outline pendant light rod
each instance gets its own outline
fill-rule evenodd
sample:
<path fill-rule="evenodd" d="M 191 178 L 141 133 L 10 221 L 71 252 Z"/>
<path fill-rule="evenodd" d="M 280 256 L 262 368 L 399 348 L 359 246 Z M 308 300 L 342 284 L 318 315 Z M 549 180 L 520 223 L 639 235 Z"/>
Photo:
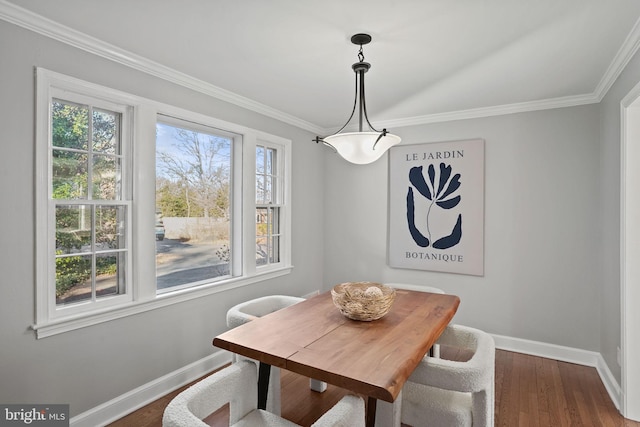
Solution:
<path fill-rule="evenodd" d="M 352 43 L 360 46 L 358 57 L 359 62 L 352 65 L 352 67 L 357 76 L 356 78 L 359 83 L 359 92 L 356 88 L 356 98 L 355 102 L 359 102 L 359 132 L 363 132 L 363 118 L 365 119 L 371 130 L 378 132 L 371 124 L 368 118 L 365 99 L 365 91 L 364 74 L 370 69 L 371 65 L 363 60 L 365 59 L 362 46 L 370 43 L 372 39 L 370 35 L 361 33 L 351 36 L 351 41 Z"/>
<path fill-rule="evenodd" d="M 364 76 L 365 70 L 360 69 L 356 71 L 359 77 L 360 94 L 359 111 L 359 132 L 363 132 L 363 113 L 368 123 L 369 121 L 366 112 L 366 106 L 364 103 Z"/>

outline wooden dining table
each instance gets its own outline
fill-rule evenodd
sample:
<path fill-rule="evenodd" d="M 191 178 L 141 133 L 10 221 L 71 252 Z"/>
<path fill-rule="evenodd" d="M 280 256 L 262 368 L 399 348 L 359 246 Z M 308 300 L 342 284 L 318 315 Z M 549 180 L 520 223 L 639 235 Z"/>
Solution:
<path fill-rule="evenodd" d="M 366 422 L 368 427 L 374 427 L 377 401 L 394 402 L 399 395 L 405 382 L 454 316 L 460 303 L 459 296 L 397 289 L 395 300 L 389 312 L 380 319 L 372 321 L 359 321 L 348 319 L 334 306 L 330 292 L 322 293 L 296 304 L 264 316 L 214 337 L 213 346 L 259 361 L 258 406 L 265 409 L 270 366 L 275 366 L 349 390 L 367 398 Z"/>

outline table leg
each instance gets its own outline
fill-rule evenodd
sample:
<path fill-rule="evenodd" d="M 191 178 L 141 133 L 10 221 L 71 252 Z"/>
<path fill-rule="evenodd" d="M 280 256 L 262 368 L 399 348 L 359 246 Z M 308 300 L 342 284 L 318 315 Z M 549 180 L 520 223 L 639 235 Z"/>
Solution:
<path fill-rule="evenodd" d="M 368 397 L 367 399 L 366 412 L 366 427 L 374 427 L 375 425 L 376 407 L 377 403 L 377 399 L 372 397 Z"/>
<path fill-rule="evenodd" d="M 270 375 L 271 365 L 261 362 L 259 363 L 258 380 L 258 409 L 266 410 L 266 405 L 268 392 L 269 380 Z"/>

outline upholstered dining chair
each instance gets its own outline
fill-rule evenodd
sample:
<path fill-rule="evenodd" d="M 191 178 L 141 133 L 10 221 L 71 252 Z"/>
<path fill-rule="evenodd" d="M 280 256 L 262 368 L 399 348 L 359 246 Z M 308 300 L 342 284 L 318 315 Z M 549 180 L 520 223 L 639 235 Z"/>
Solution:
<path fill-rule="evenodd" d="M 247 360 L 243 360 L 233 364 L 205 378 L 179 394 L 169 403 L 164 412 L 162 423 L 163 427 L 197 427 L 210 425 L 203 420 L 229 403 L 229 426 L 234 427 L 256 427 L 260 426 L 269 427 L 294 427 L 298 425 L 275 414 L 262 410 L 257 409 L 257 369 L 255 364 Z M 363 398 L 352 395 L 346 395 L 311 426 L 318 427 L 365 427 L 365 407 Z"/>
<path fill-rule="evenodd" d="M 234 328 L 258 318 L 303 301 L 305 298 L 283 295 L 270 295 L 246 301 L 238 304 L 230 308 L 227 312 L 226 320 L 228 328 Z M 280 369 L 276 367 L 271 367 L 268 391 L 267 405 L 266 409 L 270 412 L 280 415 L 281 411 Z M 328 385 L 320 380 L 310 379 L 310 388 L 315 391 L 320 392 L 324 392 Z M 240 357 L 234 354 L 232 360 L 237 361 L 241 359 L 250 360 L 246 358 Z"/>
<path fill-rule="evenodd" d="M 442 346 L 449 346 L 468 351 L 472 354 L 468 361 L 455 361 L 425 356 L 403 387 L 401 407 L 401 422 L 413 426 L 457 426 L 494 427 L 495 346 L 493 338 L 488 334 L 480 330 L 459 325 L 449 325 L 437 342 Z"/>
<path fill-rule="evenodd" d="M 403 289 L 416 291 L 443 294 L 445 293 L 444 290 L 435 287 L 404 283 L 385 283 L 385 285 L 398 289 Z"/>
<path fill-rule="evenodd" d="M 304 300 L 304 298 L 284 295 L 270 295 L 246 301 L 238 304 L 230 308 L 227 312 L 227 327 L 234 328 L 255 319 L 295 304 Z"/>

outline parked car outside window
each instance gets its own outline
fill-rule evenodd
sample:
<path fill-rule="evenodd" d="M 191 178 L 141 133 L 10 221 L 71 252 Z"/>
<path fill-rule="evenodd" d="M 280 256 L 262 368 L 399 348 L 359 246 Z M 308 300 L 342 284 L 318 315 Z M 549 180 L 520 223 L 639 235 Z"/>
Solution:
<path fill-rule="evenodd" d="M 156 240 L 161 241 L 164 239 L 165 235 L 165 229 L 161 213 L 156 211 L 155 230 Z"/>

